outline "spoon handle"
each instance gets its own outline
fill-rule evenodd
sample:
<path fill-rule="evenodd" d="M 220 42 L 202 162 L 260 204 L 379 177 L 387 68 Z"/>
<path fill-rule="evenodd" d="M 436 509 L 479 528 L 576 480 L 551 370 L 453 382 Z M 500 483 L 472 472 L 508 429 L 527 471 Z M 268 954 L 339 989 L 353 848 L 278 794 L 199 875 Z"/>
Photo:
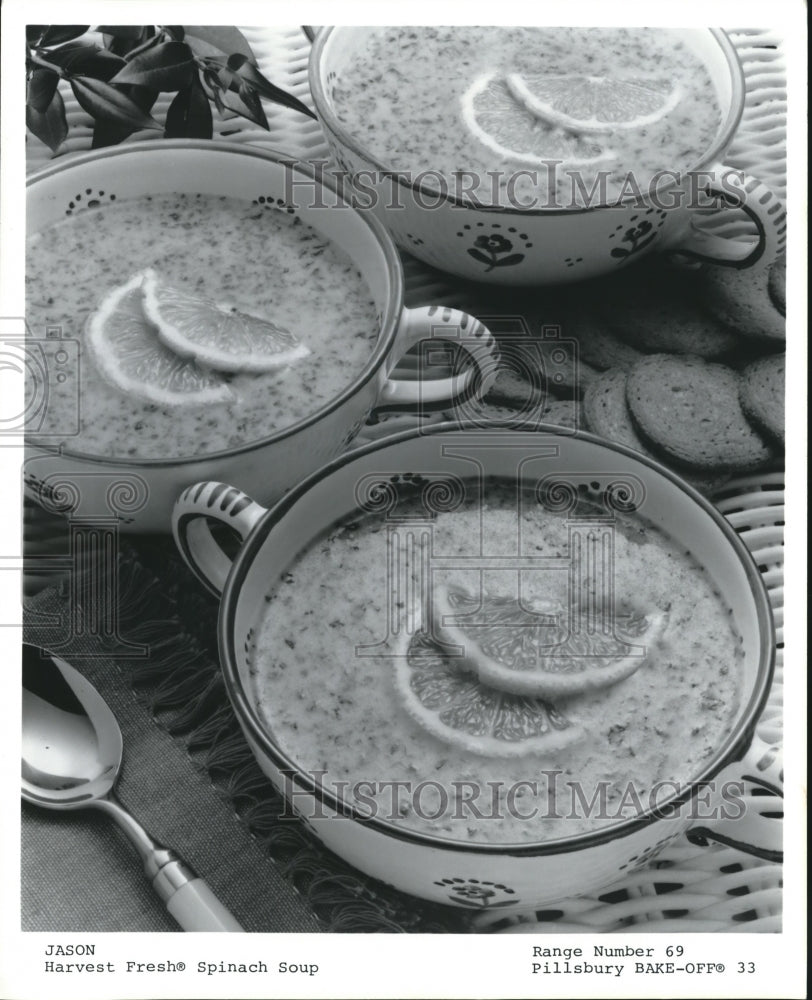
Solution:
<path fill-rule="evenodd" d="M 163 900 L 170 914 L 185 931 L 210 931 L 243 932 L 243 928 L 224 905 L 219 901 L 205 881 L 201 878 L 173 851 L 158 844 L 129 811 L 124 808 L 111 791 L 107 796 L 91 803 L 112 818 L 136 848 L 143 862 L 144 870 L 159 897 Z"/>
<path fill-rule="evenodd" d="M 215 895 L 204 879 L 197 876 L 170 851 L 159 849 L 160 860 L 171 859 L 161 866 L 153 879 L 153 885 L 159 896 L 163 899 L 170 914 L 185 931 L 243 932 L 243 928 Z"/>

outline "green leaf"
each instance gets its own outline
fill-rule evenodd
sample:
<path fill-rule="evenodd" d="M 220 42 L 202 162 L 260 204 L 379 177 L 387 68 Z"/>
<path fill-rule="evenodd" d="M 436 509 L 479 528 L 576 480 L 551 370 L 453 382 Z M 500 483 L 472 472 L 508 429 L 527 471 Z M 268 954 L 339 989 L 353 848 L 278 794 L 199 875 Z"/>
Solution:
<path fill-rule="evenodd" d="M 38 43 L 47 27 L 47 25 L 26 25 L 26 39 L 29 44 L 34 46 Z"/>
<path fill-rule="evenodd" d="M 128 125 L 122 125 L 106 119 L 99 119 L 95 121 L 91 149 L 102 148 L 118 144 L 138 129 Z M 160 94 L 156 91 L 136 86 L 126 86 L 121 89 L 143 112 L 148 113 Z"/>
<path fill-rule="evenodd" d="M 221 59 L 227 55 L 215 46 L 204 40 L 191 35 L 187 32 L 184 39 L 197 57 L 203 59 L 212 58 Z"/>
<path fill-rule="evenodd" d="M 178 92 L 167 111 L 164 136 L 168 138 L 196 138 L 211 139 L 213 134 L 213 123 L 211 109 L 208 98 L 198 80 L 194 80 L 190 86 Z"/>
<path fill-rule="evenodd" d="M 162 128 L 151 116 L 142 111 L 134 101 L 124 93 L 108 83 L 87 77 L 76 77 L 70 80 L 75 97 L 82 108 L 94 118 L 106 119 L 134 129 L 144 128 L 153 129 Z"/>
<path fill-rule="evenodd" d="M 35 67 L 28 82 L 26 102 L 28 107 L 41 114 L 45 113 L 51 103 L 60 78 L 56 72 L 42 67 Z"/>
<path fill-rule="evenodd" d="M 134 57 L 112 80 L 117 84 L 133 84 L 145 86 L 162 91 L 178 90 L 188 86 L 191 81 L 195 65 L 193 52 L 185 42 L 169 41 L 160 44 Z"/>
<path fill-rule="evenodd" d="M 233 56 L 228 59 L 227 67 L 234 72 L 253 89 L 262 96 L 275 103 L 295 110 L 315 119 L 315 114 L 301 101 L 291 94 L 271 83 L 263 76 L 255 64 L 238 56 Z M 237 65 L 237 60 L 241 60 Z"/>
<path fill-rule="evenodd" d="M 55 153 L 67 136 L 68 128 L 63 100 L 57 88 L 54 93 L 51 101 L 46 110 L 41 112 L 29 106 L 26 107 L 26 122 L 28 129 Z"/>
<path fill-rule="evenodd" d="M 40 46 L 45 47 L 62 43 L 79 37 L 87 32 L 91 26 L 88 25 L 49 25 L 40 40 Z"/>
<path fill-rule="evenodd" d="M 206 43 L 214 48 L 216 52 L 198 54 L 220 55 L 224 56 L 234 53 L 241 53 L 250 59 L 255 60 L 254 54 L 248 42 L 240 31 L 234 27 L 223 27 L 185 26 L 186 40 L 193 46 L 193 41 L 189 36 Z"/>
<path fill-rule="evenodd" d="M 221 65 L 217 72 L 217 79 L 221 90 L 228 91 L 232 91 L 236 93 L 239 92 L 240 82 L 232 72 L 226 67 Z"/>
<path fill-rule="evenodd" d="M 109 51 L 127 58 L 155 44 L 160 40 L 155 31 L 154 26 L 102 26 L 98 30 L 104 33 L 104 43 Z"/>
<path fill-rule="evenodd" d="M 253 90 L 246 85 L 242 85 L 239 90 L 239 97 L 249 109 L 250 113 L 250 119 L 263 128 L 269 130 L 269 125 L 259 97 Z"/>
<path fill-rule="evenodd" d="M 156 47 L 165 40 L 162 32 L 156 32 L 154 26 L 144 26 L 141 34 L 142 42 L 131 45 L 124 57 L 128 62 L 145 52 Z"/>
<path fill-rule="evenodd" d="M 141 34 L 142 30 L 141 26 L 131 25 L 101 25 L 96 28 L 99 33 L 117 38 L 140 41 L 142 36 Z"/>
<path fill-rule="evenodd" d="M 208 67 L 203 69 L 202 74 L 204 86 L 207 86 L 210 92 L 210 97 L 214 102 L 220 115 L 224 116 L 227 110 L 222 100 L 220 83 L 217 71 L 213 68 Z"/>
<path fill-rule="evenodd" d="M 122 57 L 91 43 L 74 43 L 63 46 L 49 53 L 49 61 L 59 66 L 69 73 L 76 75 L 89 76 L 106 81 L 110 80 L 126 63 Z"/>
<path fill-rule="evenodd" d="M 247 88 L 241 88 L 238 94 L 227 92 L 223 93 L 221 98 L 225 107 L 233 111 L 264 129 L 269 130 L 267 119 L 258 96 Z"/>

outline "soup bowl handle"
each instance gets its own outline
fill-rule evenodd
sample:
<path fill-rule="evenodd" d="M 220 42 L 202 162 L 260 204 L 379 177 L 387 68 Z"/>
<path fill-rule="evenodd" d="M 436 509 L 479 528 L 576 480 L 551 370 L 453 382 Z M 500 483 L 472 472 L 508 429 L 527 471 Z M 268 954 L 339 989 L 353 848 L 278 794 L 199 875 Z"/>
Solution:
<path fill-rule="evenodd" d="M 172 516 L 172 531 L 179 550 L 186 564 L 202 584 L 217 597 L 221 594 L 232 565 L 232 560 L 212 534 L 210 521 L 215 520 L 229 527 L 241 540 L 245 540 L 267 509 L 256 503 L 246 494 L 232 486 L 214 481 L 207 481 L 188 486 L 175 503 Z"/>
<path fill-rule="evenodd" d="M 393 352 L 393 359 L 400 359 L 414 348 L 422 344 L 427 345 L 419 356 L 413 359 L 412 378 L 383 376 L 378 399 L 378 406 L 394 406 L 447 403 L 460 397 L 471 389 L 474 380 L 473 392 L 480 396 L 486 393 L 496 377 L 499 356 L 495 338 L 483 323 L 472 315 L 450 307 L 427 306 L 416 308 L 403 308 Z M 473 364 L 460 373 L 442 378 L 421 378 L 423 367 L 432 364 L 439 348 L 432 347 L 439 340 L 461 348 L 469 357 Z M 404 359 L 400 365 L 401 372 L 405 372 L 408 363 Z"/>
<path fill-rule="evenodd" d="M 742 171 L 731 172 L 729 168 L 718 164 L 706 172 L 711 179 L 701 193 L 718 200 L 722 207 L 723 215 L 738 209 L 754 223 L 756 230 L 756 240 L 752 246 L 735 238 L 714 234 L 695 218 L 691 218 L 691 225 L 671 251 L 679 257 L 741 269 L 751 267 L 760 261 L 763 266 L 770 266 L 785 249 L 787 228 L 786 213 L 783 204 L 767 185 Z M 736 185 L 724 183 L 724 178 L 728 177 L 734 172 L 737 180 Z"/>
<path fill-rule="evenodd" d="M 713 811 L 713 818 L 691 827 L 687 837 L 693 842 L 703 844 L 712 841 L 731 846 L 756 857 L 779 863 L 783 860 L 783 823 L 778 820 L 783 811 L 783 756 L 781 746 L 767 743 L 754 734 L 753 741 L 744 758 L 724 769 L 716 778 L 715 787 L 722 790 L 721 801 L 722 807 Z M 750 792 L 746 784 L 758 786 Z M 720 805 L 720 800 L 714 796 L 714 803 Z"/>

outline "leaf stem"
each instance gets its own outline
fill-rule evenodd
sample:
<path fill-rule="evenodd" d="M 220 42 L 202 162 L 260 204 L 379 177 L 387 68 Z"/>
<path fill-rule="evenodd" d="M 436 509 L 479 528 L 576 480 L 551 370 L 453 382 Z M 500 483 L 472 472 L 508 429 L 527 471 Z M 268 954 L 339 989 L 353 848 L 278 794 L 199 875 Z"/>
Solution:
<path fill-rule="evenodd" d="M 48 69 L 54 72 L 62 79 L 68 79 L 68 73 L 60 67 L 47 61 L 37 54 L 29 52 L 28 61 L 42 68 Z"/>

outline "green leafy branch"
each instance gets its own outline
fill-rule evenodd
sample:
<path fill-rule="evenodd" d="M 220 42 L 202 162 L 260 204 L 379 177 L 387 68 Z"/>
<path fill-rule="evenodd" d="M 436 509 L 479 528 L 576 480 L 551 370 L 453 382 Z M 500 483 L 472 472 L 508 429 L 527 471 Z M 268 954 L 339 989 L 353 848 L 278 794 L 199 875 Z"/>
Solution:
<path fill-rule="evenodd" d="M 267 80 L 259 70 L 248 42 L 237 28 L 162 26 L 97 26 L 92 33 L 88 25 L 29 25 L 27 29 L 26 63 L 27 81 L 26 120 L 30 132 L 56 152 L 67 137 L 68 125 L 59 83 L 66 80 L 81 108 L 94 119 L 92 149 L 115 145 L 137 131 L 150 128 L 168 138 L 211 138 L 213 134 L 212 103 L 223 119 L 238 115 L 267 130 L 269 126 L 262 104 L 262 98 L 314 118 L 313 113 L 300 100 Z M 160 92 L 175 92 L 162 125 L 150 114 Z"/>

